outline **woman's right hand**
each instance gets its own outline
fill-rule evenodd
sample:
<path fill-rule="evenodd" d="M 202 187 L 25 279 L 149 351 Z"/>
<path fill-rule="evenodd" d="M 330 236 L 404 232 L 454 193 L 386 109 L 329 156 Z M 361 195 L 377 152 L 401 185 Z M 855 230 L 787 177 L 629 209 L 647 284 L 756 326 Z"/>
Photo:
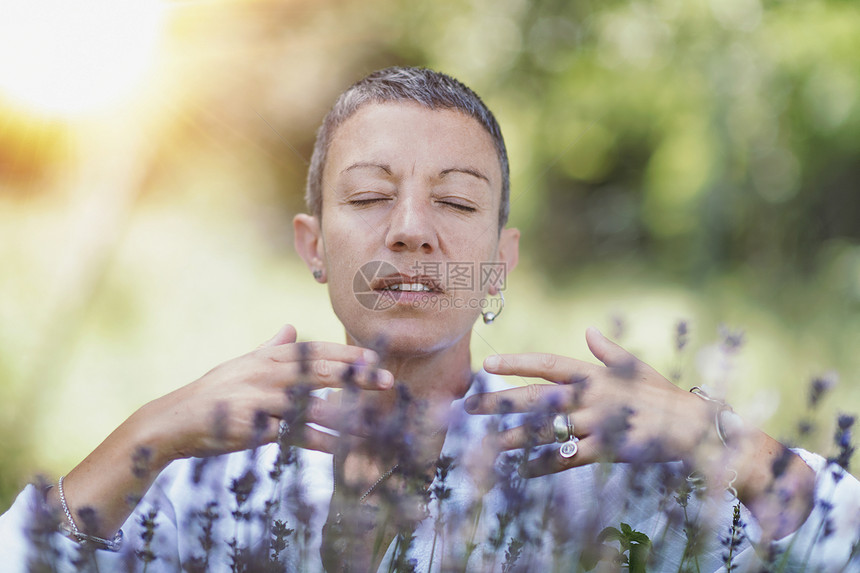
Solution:
<path fill-rule="evenodd" d="M 276 440 L 282 416 L 286 413 L 298 413 L 298 423 L 314 423 L 330 428 L 346 430 L 343 408 L 325 400 L 307 395 L 307 390 L 350 386 L 362 390 L 386 390 L 393 386 L 393 374 L 376 367 L 379 359 L 375 352 L 358 347 L 326 342 L 296 342 L 296 330 L 287 324 L 270 340 L 251 352 L 222 364 L 195 381 L 147 404 L 133 414 L 65 477 L 64 490 L 68 505 L 74 516 L 82 506 L 94 509 L 99 520 L 91 526 L 78 525 L 88 533 L 110 539 L 132 511 L 128 499 L 140 499 L 167 464 L 176 459 L 195 456 L 203 457 L 238 451 Z M 333 452 L 336 437 L 305 425 L 297 435 L 301 447 Z M 61 504 L 56 487 L 49 491 L 49 500 L 59 511 Z"/>
<path fill-rule="evenodd" d="M 161 466 L 178 458 L 211 456 L 240 450 L 276 440 L 283 415 L 301 406 L 294 403 L 294 399 L 303 393 L 289 391 L 300 385 L 306 390 L 343 387 L 349 384 L 361 390 L 387 390 L 394 384 L 391 372 L 377 368 L 379 357 L 374 351 L 354 346 L 327 342 L 296 342 L 297 332 L 291 325 L 285 325 L 274 337 L 253 351 L 219 365 L 197 380 L 147 405 L 139 412 L 158 430 L 153 443 Z M 340 408 L 323 399 L 304 396 L 306 406 L 299 419 L 339 430 L 344 418 Z M 302 447 L 332 452 L 336 437 L 305 425 L 300 434 Z"/>

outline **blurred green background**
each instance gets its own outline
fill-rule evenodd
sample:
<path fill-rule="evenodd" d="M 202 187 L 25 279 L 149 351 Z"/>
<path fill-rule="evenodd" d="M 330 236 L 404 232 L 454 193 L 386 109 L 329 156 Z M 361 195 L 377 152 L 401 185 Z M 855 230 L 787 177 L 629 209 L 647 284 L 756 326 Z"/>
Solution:
<path fill-rule="evenodd" d="M 316 127 L 340 90 L 374 69 L 394 64 L 423 65 L 448 72 L 473 87 L 496 113 L 507 139 L 512 165 L 512 224 L 523 229 L 522 265 L 508 278 L 506 312 L 493 327 L 476 326 L 473 347 L 476 362 L 492 352 L 544 350 L 587 358 L 583 329 L 594 323 L 685 387 L 704 382 L 723 385 L 735 408 L 779 438 L 796 443 L 798 422 L 807 419 L 808 384 L 815 376 L 839 381 L 820 405 L 813 431 L 799 442 L 830 456 L 835 414 L 860 411 L 860 57 L 860 8 L 851 1 L 659 0 L 638 2 L 545 0 L 401 1 L 224 0 L 141 2 L 135 10 L 98 1 L 71 4 L 12 0 L 0 30 L 0 313 L 0 511 L 35 472 L 56 476 L 71 468 L 135 409 L 270 337 L 284 321 L 294 323 L 302 339 L 343 339 L 324 292 L 293 254 L 291 216 L 302 210 L 304 177 Z M 681 319 L 690 327 L 690 343 L 677 352 L 674 330 Z M 726 331 L 744 334 L 738 352 L 719 344 Z"/>

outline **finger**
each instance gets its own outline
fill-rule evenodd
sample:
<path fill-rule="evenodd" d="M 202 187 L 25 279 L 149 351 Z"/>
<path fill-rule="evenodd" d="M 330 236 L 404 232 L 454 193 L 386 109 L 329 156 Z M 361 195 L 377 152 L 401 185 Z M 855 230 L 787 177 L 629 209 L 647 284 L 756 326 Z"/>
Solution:
<path fill-rule="evenodd" d="M 386 390 L 392 388 L 394 381 L 394 377 L 389 371 L 371 366 L 359 364 L 347 364 L 337 361 L 322 359 L 318 359 L 300 363 L 276 363 L 272 368 L 269 375 L 273 377 L 273 382 L 279 386 L 290 387 L 300 384 L 308 384 L 315 388 L 328 387 L 332 388 L 355 387 L 366 390 Z"/>
<path fill-rule="evenodd" d="M 379 436 L 391 431 L 390 420 L 380 416 L 380 412 L 373 407 L 360 407 L 355 402 L 347 403 L 346 399 L 341 403 L 319 398 L 311 397 L 305 411 L 304 421 L 311 422 L 336 430 L 340 433 L 362 438 L 371 438 L 375 436 Z M 432 440 L 447 423 L 430 414 L 425 417 L 413 420 L 408 430 L 401 430 L 410 435 L 409 441 L 415 446 L 424 441 Z"/>
<path fill-rule="evenodd" d="M 535 420 L 535 423 L 528 423 L 505 430 L 485 439 L 494 441 L 498 450 L 509 450 L 533 447 L 539 445 L 551 444 L 557 442 L 552 422 L 553 415 L 547 415 Z M 574 428 L 574 437 L 583 438 L 591 434 L 595 425 L 591 411 L 582 411 L 574 415 L 570 413 L 570 418 Z"/>
<path fill-rule="evenodd" d="M 265 347 L 257 351 L 258 354 L 279 362 L 306 362 L 316 359 L 323 359 L 339 361 L 346 363 L 365 364 L 378 364 L 379 356 L 375 351 L 355 346 L 329 342 L 311 341 Z"/>
<path fill-rule="evenodd" d="M 589 327 L 586 331 L 586 341 L 589 349 L 595 357 L 608 367 L 622 368 L 626 368 L 637 362 L 636 357 L 620 346 L 606 338 L 596 327 Z"/>
<path fill-rule="evenodd" d="M 593 463 L 600 461 L 598 441 L 595 437 L 587 437 L 576 441 L 577 449 L 576 454 L 569 458 L 562 457 L 560 453 L 560 445 L 544 449 L 538 457 L 529 460 L 519 467 L 519 474 L 527 478 L 542 476 Z"/>
<path fill-rule="evenodd" d="M 488 447 L 493 447 L 499 451 L 527 448 L 549 444 L 555 442 L 555 437 L 550 416 L 542 416 L 543 420 L 535 423 L 529 423 L 502 431 L 494 435 L 490 435 L 483 439 L 488 443 Z"/>
<path fill-rule="evenodd" d="M 369 436 L 372 430 L 362 411 L 353 405 L 339 405 L 327 400 L 315 397 L 311 397 L 308 402 L 305 418 L 306 422 L 311 422 L 345 433 L 349 433 L 356 436 Z"/>
<path fill-rule="evenodd" d="M 584 379 L 598 366 L 586 362 L 558 355 L 545 353 L 524 353 L 520 354 L 510 354 L 492 355 L 484 360 L 484 367 L 487 372 L 503 375 L 513 375 L 542 378 L 550 382 L 565 384 Z"/>
<path fill-rule="evenodd" d="M 539 412 L 543 410 L 547 413 L 569 410 L 575 406 L 575 393 L 573 387 L 547 384 L 530 384 L 525 386 L 494 392 L 476 394 L 468 398 L 465 403 L 465 408 L 468 413 L 478 415 L 503 414 L 517 412 Z"/>
<path fill-rule="evenodd" d="M 280 329 L 272 338 L 261 344 L 258 348 L 271 347 L 295 342 L 297 338 L 297 333 L 295 328 L 289 324 L 285 324 Z"/>
<path fill-rule="evenodd" d="M 299 446 L 303 448 L 329 453 L 333 453 L 338 446 L 341 437 L 327 433 L 303 424 L 297 424 L 288 428 L 288 431 L 284 434 L 283 439 L 286 444 Z M 274 422 L 274 431 L 269 433 L 268 438 L 268 442 L 278 442 L 281 438 L 280 434 L 281 420 L 277 418 L 273 418 Z"/>

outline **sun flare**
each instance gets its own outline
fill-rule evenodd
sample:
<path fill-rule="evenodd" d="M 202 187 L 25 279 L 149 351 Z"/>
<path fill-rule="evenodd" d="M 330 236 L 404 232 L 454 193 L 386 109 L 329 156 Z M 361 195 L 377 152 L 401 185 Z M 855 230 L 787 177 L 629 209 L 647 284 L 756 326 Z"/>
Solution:
<path fill-rule="evenodd" d="M 137 0 L 126 2 L 107 0 L 5 0 L 0 25 L 0 97 L 35 112 L 50 115 L 78 115 L 99 110 L 129 98 L 144 78 L 154 59 L 161 31 L 162 9 L 160 0 Z"/>

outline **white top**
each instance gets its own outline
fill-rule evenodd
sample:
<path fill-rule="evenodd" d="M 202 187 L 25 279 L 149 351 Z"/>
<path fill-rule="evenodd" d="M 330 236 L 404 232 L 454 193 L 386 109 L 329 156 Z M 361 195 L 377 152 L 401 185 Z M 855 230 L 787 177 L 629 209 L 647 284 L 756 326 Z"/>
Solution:
<path fill-rule="evenodd" d="M 428 507 L 428 516 L 419 524 L 408 556 L 417 571 L 441 571 L 444 564 L 468 562 L 468 571 L 501 570 L 513 538 L 526 542 L 515 564 L 529 571 L 548 570 L 552 558 L 576 565 L 583 543 L 589 544 L 606 525 L 621 529 L 621 522 L 650 537 L 658 560 L 649 564 L 649 571 L 678 570 L 687 542 L 684 510 L 666 486 L 680 471 L 680 464 L 672 463 L 635 467 L 631 464 L 591 465 L 540 478 L 505 480 L 481 497 L 468 466 L 480 467 L 481 443 L 488 423 L 499 424 L 497 417 L 467 415 L 460 399 L 452 405 L 452 416 L 442 453 L 456 460 L 446 482 L 452 495 L 441 503 L 434 496 Z M 241 548 L 266 551 L 269 535 L 264 528 L 279 518 L 293 531 L 287 538 L 287 547 L 279 553 L 284 571 L 322 571 L 319 553 L 322 527 L 327 518 L 333 483 L 331 454 L 295 448 L 296 462 L 286 466 L 279 480 L 270 475 L 280 450 L 275 443 L 257 449 L 211 458 L 202 463 L 202 480 L 192 479 L 202 460 L 190 459 L 173 462 L 162 473 L 124 525 L 125 541 L 121 552 L 95 551 L 100 571 L 143 570 L 143 564 L 134 553 L 144 548 L 142 519 L 156 510 L 154 536 L 149 548 L 157 558 L 148 565 L 146 573 L 191 570 L 195 558 L 202 558 L 202 512 L 212 501 L 219 516 L 214 523 L 207 571 L 231 571 L 231 539 Z M 849 563 L 850 553 L 860 538 L 860 482 L 820 456 L 799 450 L 798 454 L 818 473 L 815 508 L 800 530 L 773 545 L 784 570 L 860 571 L 860 555 Z M 0 555 L 3 571 L 28 571 L 28 560 L 54 558 L 58 571 L 73 571 L 79 545 L 61 534 L 49 535 L 50 549 L 35 549 L 28 536 L 40 498 L 35 486 L 28 486 L 0 519 Z M 719 542 L 729 535 L 734 502 L 726 493 L 700 500 L 692 494 L 686 508 L 687 520 L 700 526 L 704 546 L 691 570 L 721 571 L 727 549 Z M 235 519 L 236 499 L 230 486 L 249 471 L 256 477 L 255 489 L 240 510 L 251 513 L 250 520 Z M 754 548 L 746 539 L 733 561 L 742 571 L 761 567 Z M 499 378 L 482 372 L 469 392 L 502 390 L 508 386 Z M 490 539 L 498 534 L 500 513 L 514 512 L 515 520 L 505 533 L 504 540 L 495 550 Z M 757 525 L 747 509 L 741 508 L 747 538 L 757 539 Z M 395 549 L 393 541 L 379 570 L 386 571 Z M 478 544 L 468 557 L 465 552 L 469 538 Z M 473 515 L 479 507 L 481 516 L 476 522 Z M 495 469 L 506 472 L 501 460 Z M 769 548 L 757 547 L 764 556 Z"/>

